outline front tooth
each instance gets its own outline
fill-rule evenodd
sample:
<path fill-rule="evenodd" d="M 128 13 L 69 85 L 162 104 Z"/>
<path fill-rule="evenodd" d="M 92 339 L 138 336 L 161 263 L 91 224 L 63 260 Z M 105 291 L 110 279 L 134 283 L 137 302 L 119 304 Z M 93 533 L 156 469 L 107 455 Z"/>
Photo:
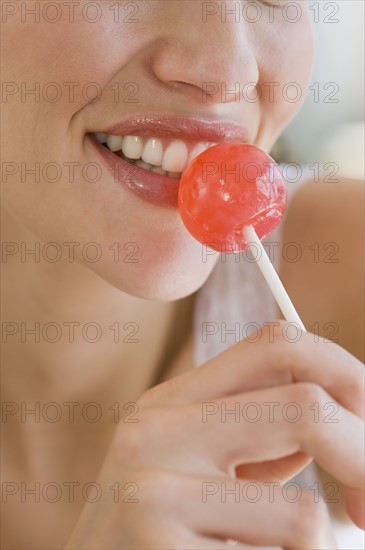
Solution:
<path fill-rule="evenodd" d="M 163 156 L 162 167 L 165 170 L 169 172 L 182 172 L 186 165 L 188 157 L 188 150 L 186 145 L 183 141 L 179 140 L 173 140 L 167 148 Z"/>
<path fill-rule="evenodd" d="M 143 143 L 142 139 L 138 136 L 125 136 L 123 142 L 122 147 L 122 151 L 124 155 L 130 159 L 140 159 L 142 155 L 143 149 Z"/>
<path fill-rule="evenodd" d="M 121 150 L 123 141 L 123 137 L 120 136 L 110 135 L 107 138 L 106 142 L 109 149 L 113 152 L 115 152 Z"/>
<path fill-rule="evenodd" d="M 96 138 L 99 143 L 106 143 L 107 139 L 107 134 L 100 132 L 96 132 L 95 135 Z"/>
<path fill-rule="evenodd" d="M 144 147 L 142 156 L 142 160 L 156 166 L 161 166 L 162 162 L 163 154 L 163 148 L 162 143 L 159 139 L 155 138 L 150 138 L 146 143 Z"/>

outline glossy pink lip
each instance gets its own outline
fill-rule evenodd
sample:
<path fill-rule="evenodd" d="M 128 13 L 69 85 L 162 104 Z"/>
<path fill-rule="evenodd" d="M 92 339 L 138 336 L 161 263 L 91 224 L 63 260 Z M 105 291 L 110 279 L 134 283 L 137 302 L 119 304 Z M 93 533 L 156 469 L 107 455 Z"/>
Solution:
<path fill-rule="evenodd" d="M 188 117 L 149 115 L 138 115 L 123 119 L 123 121 L 105 128 L 100 128 L 92 131 L 116 135 L 131 135 L 161 137 L 200 141 L 220 142 L 224 141 L 233 142 L 247 142 L 247 130 L 243 126 L 231 122 L 215 121 L 207 121 L 196 118 Z M 161 206 L 177 208 L 177 203 L 179 180 L 156 174 L 138 167 L 126 161 L 96 141 L 94 137 L 90 135 L 90 139 L 94 147 L 103 158 L 113 175 L 114 180 L 124 185 L 131 191 L 150 203 Z"/>
<path fill-rule="evenodd" d="M 222 142 L 220 141 L 239 142 L 247 142 L 247 131 L 245 127 L 236 123 L 220 121 L 207 121 L 197 118 L 181 116 L 138 115 L 132 117 L 124 118 L 121 122 L 111 125 L 104 129 L 99 129 L 95 131 L 116 135 L 132 135 L 162 137 L 167 137 L 203 141 Z"/>
<path fill-rule="evenodd" d="M 126 187 L 135 194 L 149 202 L 161 206 L 177 208 L 177 200 L 178 196 L 179 180 L 164 176 L 159 175 L 141 168 L 126 161 L 99 143 L 91 136 L 89 136 L 92 143 L 99 153 L 103 158 L 112 174 L 115 182 L 119 183 Z"/>

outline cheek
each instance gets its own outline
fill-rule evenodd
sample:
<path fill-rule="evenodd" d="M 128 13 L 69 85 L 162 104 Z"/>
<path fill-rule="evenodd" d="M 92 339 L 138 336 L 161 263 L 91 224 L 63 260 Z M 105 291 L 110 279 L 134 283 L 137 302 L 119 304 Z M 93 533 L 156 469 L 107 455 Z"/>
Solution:
<path fill-rule="evenodd" d="M 52 136 L 52 140 L 64 139 L 71 117 L 91 102 L 99 100 L 104 89 L 117 70 L 128 62 L 138 44 L 132 40 L 132 27 L 117 25 L 113 19 L 113 13 L 108 2 L 104 2 L 101 21 L 93 24 L 83 18 L 81 8 L 76 9 L 71 23 L 68 11 L 63 7 L 61 20 L 54 24 L 47 23 L 43 18 L 37 23 L 33 22 L 31 17 L 22 23 L 19 15 L 15 21 L 10 20 L 3 28 L 3 34 L 5 47 L 2 56 L 3 70 L 7 80 L 3 95 L 6 132 L 9 137 L 9 143 L 14 142 L 16 149 L 21 145 L 25 155 L 29 145 L 38 144 L 37 150 L 46 150 L 41 141 L 43 136 Z"/>
<path fill-rule="evenodd" d="M 270 147 L 293 117 L 297 114 L 305 99 L 311 74 L 313 59 L 313 36 L 310 21 L 307 13 L 303 10 L 302 16 L 297 23 L 285 23 L 277 26 L 275 31 L 272 24 L 267 30 L 266 38 L 260 35 L 260 47 L 258 55 L 259 72 L 260 76 L 259 83 L 259 90 L 262 95 L 261 100 L 262 121 L 261 130 L 257 144 L 263 148 Z"/>
<path fill-rule="evenodd" d="M 8 18 L 7 24 L 3 25 L 4 49 L 2 55 L 2 66 L 6 81 L 3 86 L 2 130 L 7 137 L 2 146 L 4 184 L 2 202 L 12 214 L 38 234 L 65 234 L 75 215 L 74 228 L 80 232 L 86 230 L 81 220 L 82 215 L 87 216 L 90 224 L 99 220 L 103 226 L 103 218 L 98 207 L 101 185 L 96 186 L 83 176 L 83 170 L 89 162 L 96 160 L 85 153 L 82 142 L 85 130 L 80 114 L 89 108 L 97 113 L 101 101 L 89 102 L 94 97 L 107 96 L 107 101 L 115 103 L 115 90 L 109 90 L 109 83 L 122 67 L 124 80 L 134 80 L 124 68 L 133 57 L 146 36 L 136 38 L 135 25 L 116 23 L 113 2 L 106 1 L 102 3 L 93 3 L 102 7 L 102 18 L 94 25 L 82 16 L 81 8 L 85 3 L 78 3 L 70 23 L 69 12 L 62 3 L 62 19 L 55 24 L 48 23 L 41 17 L 39 22 L 34 22 L 30 15 L 23 23 L 20 15 Z M 126 109 L 123 103 L 120 107 L 121 116 Z"/>

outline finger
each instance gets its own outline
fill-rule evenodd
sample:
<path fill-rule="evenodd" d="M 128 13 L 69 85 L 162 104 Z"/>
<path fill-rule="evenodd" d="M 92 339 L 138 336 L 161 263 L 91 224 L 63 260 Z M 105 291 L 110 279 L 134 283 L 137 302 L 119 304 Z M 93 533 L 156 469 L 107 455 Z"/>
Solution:
<path fill-rule="evenodd" d="M 362 490 L 349 488 L 345 488 L 344 493 L 345 503 L 348 514 L 354 523 L 360 528 L 364 530 L 365 528 L 365 510 L 364 493 Z"/>
<path fill-rule="evenodd" d="M 196 441 L 195 448 L 208 460 L 214 458 L 215 462 L 225 473 L 238 465 L 277 460 L 301 452 L 312 457 L 327 471 L 349 488 L 364 489 L 364 465 L 363 460 L 364 438 L 364 422 L 355 415 L 335 402 L 321 387 L 307 383 L 298 383 L 228 397 L 224 400 L 216 400 L 212 414 L 203 415 L 199 427 L 200 406 L 188 407 L 185 415 L 190 431 L 191 440 Z M 329 403 L 336 408 L 336 414 L 329 417 L 327 412 Z M 281 475 L 285 475 L 285 471 L 281 471 Z"/>
<path fill-rule="evenodd" d="M 142 550 L 169 550 L 173 549 L 176 550 L 245 550 L 253 547 L 238 543 L 230 542 L 211 537 L 199 536 L 178 526 L 178 528 L 168 536 L 161 535 L 156 543 L 148 541 L 148 546 L 144 546 Z M 126 547 L 122 547 L 126 550 L 131 550 L 130 546 Z M 134 550 L 141 550 L 140 546 L 136 546 Z M 161 542 L 163 538 L 165 542 Z"/>
<path fill-rule="evenodd" d="M 364 423 L 355 415 L 339 405 L 318 385 L 306 383 L 296 383 L 232 396 L 208 404 L 215 406 L 214 413 L 204 417 L 201 404 L 167 408 L 168 414 L 162 414 L 165 409 L 148 409 L 137 426 L 133 426 L 134 442 L 129 451 L 135 454 L 135 444 L 141 441 L 148 446 L 149 452 L 138 460 L 140 467 L 160 467 L 162 454 L 165 466 L 176 471 L 206 475 L 234 474 L 235 467 L 245 464 L 264 463 L 268 465 L 285 457 L 291 457 L 297 453 L 303 453 L 314 458 L 327 471 L 345 485 L 345 490 L 354 489 L 363 496 L 364 484 L 363 444 L 364 436 Z M 278 482 L 291 478 L 294 474 L 291 462 L 281 461 Z M 329 403 L 338 407 L 335 417 L 327 413 Z M 188 441 L 190 445 L 183 445 L 182 441 Z"/>
<path fill-rule="evenodd" d="M 221 477 L 201 479 L 181 475 L 179 494 L 183 495 L 179 512 L 180 521 L 194 532 L 213 538 L 228 538 L 237 540 L 243 544 L 272 546 L 294 550 L 332 550 L 337 549 L 326 504 L 313 493 L 296 487 L 294 492 L 284 487 L 272 487 L 256 482 L 248 482 Z M 175 482 L 175 486 L 179 488 L 179 483 Z"/>
<path fill-rule="evenodd" d="M 232 541 L 219 541 L 215 538 L 205 537 L 196 537 L 196 534 L 187 544 L 185 540 L 180 550 L 246 550 L 253 547 Z M 173 548 L 178 548 L 175 541 Z M 171 550 L 171 545 L 168 550 Z M 161 550 L 160 548 L 157 550 Z"/>
<path fill-rule="evenodd" d="M 309 383 L 297 383 L 229 396 L 224 399 L 179 407 L 141 409 L 139 422 L 130 431 L 133 435 L 129 453 L 138 454 L 140 466 L 159 466 L 163 455 L 165 465 L 178 471 L 215 474 L 220 473 L 232 473 L 234 468 L 243 464 L 263 463 L 292 456 L 300 452 L 312 457 L 327 471 L 349 488 L 363 488 L 364 478 L 363 466 L 364 422 L 355 415 L 340 405 L 318 385 Z M 288 480 L 293 474 L 291 468 L 286 472 L 282 461 L 280 477 Z M 149 449 L 148 454 L 141 455 L 140 441 Z M 123 450 L 126 445 L 126 426 L 123 426 L 124 433 Z"/>
<path fill-rule="evenodd" d="M 358 527 L 364 528 L 364 423 L 356 416 L 339 405 L 332 402 L 332 398 L 321 388 L 312 384 L 299 384 L 246 393 L 240 403 L 237 396 L 232 396 L 225 401 L 217 402 L 218 410 L 230 411 L 237 410 L 237 403 L 242 411 L 248 405 L 261 412 L 269 403 L 279 405 L 278 410 L 284 411 L 289 403 L 299 415 L 297 423 L 279 413 L 275 421 L 273 417 L 254 423 L 246 421 L 240 431 L 237 422 L 227 422 L 229 415 L 222 420 L 222 415 L 212 427 L 216 436 L 227 442 L 221 447 L 226 455 L 216 456 L 216 460 L 228 472 L 241 453 L 241 460 L 248 461 L 247 471 L 254 469 L 259 475 L 256 479 L 276 479 L 280 481 L 290 478 L 297 473 L 306 465 L 305 455 L 314 457 L 317 463 L 345 485 L 344 489 L 348 514 Z M 324 414 L 328 404 L 339 406 L 335 417 Z M 213 448 L 209 448 L 209 442 L 214 440 L 212 433 L 204 442 L 207 453 L 213 452 Z M 240 465 L 241 475 L 245 473 L 245 467 Z M 244 441 L 255 442 L 251 445 L 245 446 Z M 284 460 L 279 458 L 288 455 Z"/>
<path fill-rule="evenodd" d="M 349 353 L 335 344 L 310 333 L 301 333 L 299 340 L 294 342 L 292 335 L 289 340 L 288 323 L 278 322 L 261 329 L 249 339 L 244 340 L 208 362 L 197 369 L 154 387 L 145 394 L 147 404 L 177 405 L 217 399 L 230 394 L 298 382 L 312 382 L 321 386 L 341 404 L 364 419 L 364 365 Z"/>
<path fill-rule="evenodd" d="M 275 460 L 265 461 L 258 463 L 245 464 L 237 466 L 235 470 L 237 478 L 252 479 L 259 481 L 277 481 L 281 483 L 288 479 L 290 479 L 296 475 L 312 462 L 313 458 L 302 452 L 298 452 L 293 455 Z"/>

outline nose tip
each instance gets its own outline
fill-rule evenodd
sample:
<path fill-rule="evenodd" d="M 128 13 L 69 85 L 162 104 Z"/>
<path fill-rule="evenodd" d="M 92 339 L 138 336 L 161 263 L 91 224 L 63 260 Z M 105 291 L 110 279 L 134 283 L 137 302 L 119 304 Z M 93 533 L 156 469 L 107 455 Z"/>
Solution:
<path fill-rule="evenodd" d="M 206 103 L 227 103 L 238 102 L 240 94 L 248 83 L 255 86 L 258 81 L 258 69 L 254 53 L 248 39 L 244 24 L 225 25 L 220 20 L 219 24 L 212 25 L 197 24 L 189 33 L 183 34 L 180 29 L 184 27 L 181 23 L 178 28 L 179 32 L 162 40 L 150 58 L 151 69 L 155 77 L 166 86 L 199 102 Z"/>

